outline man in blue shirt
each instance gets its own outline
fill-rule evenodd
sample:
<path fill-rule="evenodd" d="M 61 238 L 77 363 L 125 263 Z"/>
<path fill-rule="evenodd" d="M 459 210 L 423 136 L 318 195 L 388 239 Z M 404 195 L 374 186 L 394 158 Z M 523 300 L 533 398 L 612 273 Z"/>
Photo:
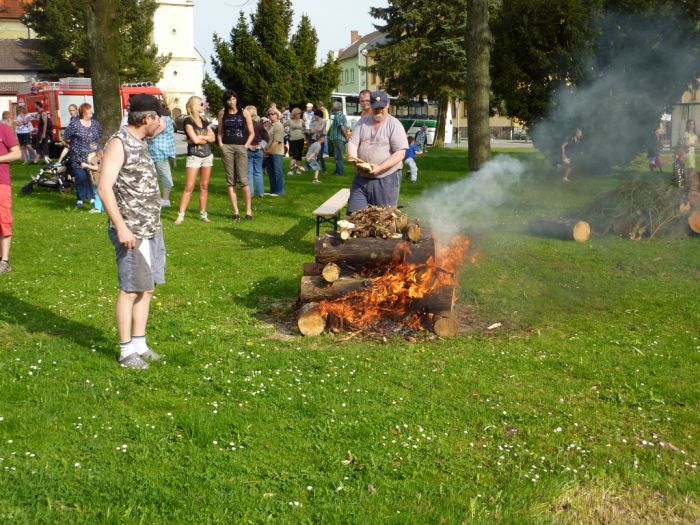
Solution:
<path fill-rule="evenodd" d="M 170 116 L 161 116 L 162 123 L 158 134 L 148 140 L 148 149 L 152 159 L 156 167 L 156 170 L 161 180 L 162 192 L 162 207 L 170 207 L 170 202 L 169 198 L 173 186 L 173 182 L 169 158 L 176 158 L 176 149 L 174 133 L 174 127 Z"/>

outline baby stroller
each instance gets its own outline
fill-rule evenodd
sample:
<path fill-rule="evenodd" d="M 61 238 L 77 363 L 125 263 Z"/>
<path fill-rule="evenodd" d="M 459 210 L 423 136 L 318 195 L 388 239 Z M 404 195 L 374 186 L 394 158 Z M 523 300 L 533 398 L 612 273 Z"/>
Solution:
<path fill-rule="evenodd" d="M 73 178 L 70 172 L 69 164 L 70 160 L 69 150 L 66 146 L 61 153 L 58 161 L 54 163 L 47 162 L 31 180 L 28 184 L 21 188 L 21 193 L 26 194 L 32 193 L 35 185 L 41 187 L 63 191 L 70 189 L 73 185 Z"/>

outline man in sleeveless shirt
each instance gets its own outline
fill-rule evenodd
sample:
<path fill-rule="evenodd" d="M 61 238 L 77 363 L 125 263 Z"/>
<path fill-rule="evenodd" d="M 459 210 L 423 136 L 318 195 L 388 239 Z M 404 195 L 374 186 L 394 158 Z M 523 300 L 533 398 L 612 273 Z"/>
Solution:
<path fill-rule="evenodd" d="M 161 117 L 166 114 L 157 98 L 151 95 L 137 95 L 131 98 L 127 124 L 115 133 L 105 147 L 98 192 L 109 218 L 108 234 L 115 248 L 118 273 L 119 291 L 116 303 L 116 317 L 120 346 L 119 363 L 124 367 L 138 369 L 148 368 L 147 360 L 157 360 L 161 357 L 148 347 L 146 341 L 146 329 L 150 305 L 155 285 L 165 283 L 165 253 L 160 216 L 161 202 L 155 165 L 150 156 L 146 139 L 154 137 L 165 124 Z"/>

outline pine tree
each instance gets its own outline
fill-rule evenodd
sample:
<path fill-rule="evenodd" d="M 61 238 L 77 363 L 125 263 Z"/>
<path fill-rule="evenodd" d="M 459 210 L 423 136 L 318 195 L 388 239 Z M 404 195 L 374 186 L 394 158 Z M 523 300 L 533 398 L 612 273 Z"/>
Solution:
<path fill-rule="evenodd" d="M 291 0 L 260 0 L 257 9 L 248 22 L 244 14 L 240 13 L 236 26 L 232 29 L 228 41 L 214 34 L 215 55 L 212 59 L 213 68 L 218 79 L 225 88 L 235 90 L 243 104 L 253 104 L 263 109 L 275 102 L 280 106 L 287 103 L 302 104 L 307 101 L 328 100 L 337 83 L 340 72 L 339 64 L 330 55 L 323 65 L 316 66 L 317 35 L 308 17 L 303 16 L 295 34 L 290 38 L 292 14 Z M 222 89 L 212 78 L 206 77 L 203 88 L 213 108 L 218 108 L 221 102 L 212 100 L 210 96 L 220 96 Z"/>
<path fill-rule="evenodd" d="M 77 74 L 82 70 L 86 76 L 91 76 L 95 69 L 89 60 L 90 50 L 86 35 L 87 23 L 85 7 L 89 5 L 82 0 L 36 0 L 26 4 L 26 13 L 22 21 L 37 33 L 41 41 L 41 51 L 40 58 L 44 64 L 55 72 L 57 76 Z M 111 44 L 117 51 L 117 61 L 120 81 L 149 81 L 156 82 L 161 78 L 163 69 L 169 60 L 169 56 L 159 56 L 157 47 L 150 41 L 153 30 L 153 16 L 157 5 L 155 0 L 118 0 L 111 3 L 110 15 L 114 30 Z"/>

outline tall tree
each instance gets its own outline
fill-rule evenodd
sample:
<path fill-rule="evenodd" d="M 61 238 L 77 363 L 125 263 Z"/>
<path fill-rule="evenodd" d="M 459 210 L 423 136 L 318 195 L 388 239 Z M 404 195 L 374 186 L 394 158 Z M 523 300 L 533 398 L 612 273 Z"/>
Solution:
<path fill-rule="evenodd" d="M 466 24 L 466 0 L 456 0 L 452 2 L 437 2 L 433 0 L 390 0 L 387 8 L 370 8 L 370 14 L 385 23 L 376 25 L 378 30 L 388 33 L 387 44 L 378 48 L 375 56 L 376 64 L 369 68 L 382 78 L 386 89 L 393 94 L 409 98 L 424 96 L 439 103 L 439 124 L 435 143 L 441 146 L 444 142 L 447 107 L 451 96 L 462 96 L 465 90 L 466 62 L 465 30 Z"/>
<path fill-rule="evenodd" d="M 489 27 L 489 19 L 488 0 L 467 0 L 467 101 L 469 153 L 469 169 L 476 172 L 490 157 L 490 130 L 489 126 L 490 100 L 490 51 L 492 39 Z"/>
<path fill-rule="evenodd" d="M 309 101 L 328 100 L 340 74 L 338 62 L 329 55 L 324 65 L 316 65 L 317 35 L 308 17 L 303 15 L 295 33 L 290 37 L 292 14 L 291 0 L 260 0 L 255 13 L 251 15 L 249 23 L 242 11 L 227 41 L 214 33 L 215 54 L 212 58 L 213 69 L 218 79 L 225 88 L 235 90 L 244 103 L 251 103 L 264 108 L 273 102 L 280 104 L 292 103 L 299 104 Z M 203 86 L 207 97 L 220 95 L 222 88 L 210 77 L 206 77 Z M 218 100 L 209 99 L 212 106 L 217 108 Z"/>
<path fill-rule="evenodd" d="M 86 31 L 86 41 L 89 49 L 88 60 L 92 74 L 93 101 L 99 112 L 100 123 L 103 127 L 105 139 L 118 129 L 121 118 L 121 113 L 118 49 L 113 43 L 119 38 L 118 27 L 116 22 L 117 0 L 84 0 L 83 7 L 83 12 Z"/>
<path fill-rule="evenodd" d="M 59 76 L 76 74 L 82 71 L 87 76 L 91 76 L 95 70 L 89 59 L 91 51 L 86 34 L 87 29 L 84 11 L 87 3 L 82 0 L 36 0 L 26 4 L 26 13 L 23 18 L 23 22 L 37 33 L 41 41 L 41 60 Z M 155 0 L 119 0 L 111 3 L 113 30 L 109 33 L 114 37 L 110 44 L 116 49 L 119 77 L 122 82 L 137 81 L 149 81 L 156 82 L 161 78 L 163 68 L 171 57 L 158 55 L 158 48 L 150 41 L 153 30 L 153 17 L 157 4 Z"/>

